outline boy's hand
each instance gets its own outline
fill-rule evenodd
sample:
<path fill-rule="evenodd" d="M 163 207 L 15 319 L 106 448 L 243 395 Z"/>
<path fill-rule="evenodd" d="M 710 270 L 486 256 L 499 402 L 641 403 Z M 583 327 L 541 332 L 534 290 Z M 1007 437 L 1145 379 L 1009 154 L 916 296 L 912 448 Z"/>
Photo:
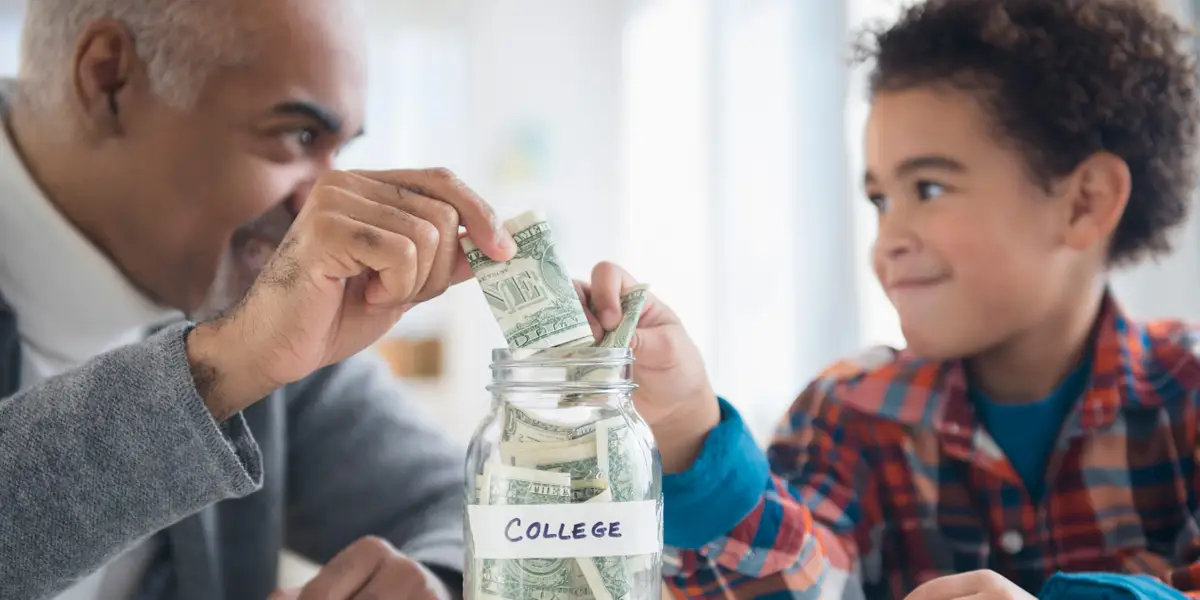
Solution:
<path fill-rule="evenodd" d="M 990 570 L 981 570 L 941 577 L 923 584 L 906 597 L 906 600 L 953 600 L 970 598 L 972 600 L 1034 600 L 1034 597 L 1004 577 Z"/>
<path fill-rule="evenodd" d="M 652 428 L 660 452 L 664 473 L 685 471 L 695 460 L 709 431 L 719 423 L 720 411 L 699 351 L 685 331 L 678 318 L 667 306 L 650 293 L 630 345 L 636 359 L 633 365 L 633 380 L 640 387 L 632 394 L 636 409 Z M 597 340 L 621 322 L 620 295 L 638 283 L 625 271 L 612 263 L 600 263 L 593 269 L 591 283 L 576 282 L 577 287 Z"/>

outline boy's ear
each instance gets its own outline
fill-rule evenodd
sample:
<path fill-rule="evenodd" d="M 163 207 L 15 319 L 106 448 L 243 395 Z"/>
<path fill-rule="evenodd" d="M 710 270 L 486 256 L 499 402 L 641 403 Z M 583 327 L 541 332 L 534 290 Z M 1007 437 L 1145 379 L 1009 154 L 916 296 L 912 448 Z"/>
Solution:
<path fill-rule="evenodd" d="M 1131 190 L 1131 176 L 1127 163 L 1116 155 L 1106 152 L 1099 152 L 1084 160 L 1069 178 L 1066 202 L 1066 228 L 1064 241 L 1068 247 L 1081 251 L 1099 244 L 1106 246 L 1122 216 L 1128 203 Z"/>

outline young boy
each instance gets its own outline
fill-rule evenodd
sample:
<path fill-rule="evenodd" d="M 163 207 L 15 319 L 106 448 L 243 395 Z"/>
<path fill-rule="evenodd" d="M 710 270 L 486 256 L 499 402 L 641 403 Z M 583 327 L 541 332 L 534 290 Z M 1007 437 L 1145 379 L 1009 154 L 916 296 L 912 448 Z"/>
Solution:
<path fill-rule="evenodd" d="M 879 350 L 829 368 L 799 396 L 764 460 L 733 408 L 713 396 L 697 352 L 668 308 L 652 302 L 635 337 L 637 406 L 653 428 L 663 456 L 668 585 L 681 597 L 759 598 L 860 597 L 885 599 L 1029 598 L 1058 571 L 1152 575 L 1182 590 L 1200 590 L 1197 450 L 1200 335 L 1177 322 L 1135 323 L 1125 316 L 1106 286 L 1108 269 L 1168 250 L 1167 232 L 1183 220 L 1193 192 L 1197 123 L 1197 78 L 1180 26 L 1148 0 L 929 0 L 906 10 L 897 23 L 873 36 L 872 108 L 866 135 L 865 192 L 880 214 L 873 268 L 900 316 L 909 348 Z M 615 326 L 618 293 L 633 281 L 617 267 L 601 265 L 588 289 L 602 327 Z"/>

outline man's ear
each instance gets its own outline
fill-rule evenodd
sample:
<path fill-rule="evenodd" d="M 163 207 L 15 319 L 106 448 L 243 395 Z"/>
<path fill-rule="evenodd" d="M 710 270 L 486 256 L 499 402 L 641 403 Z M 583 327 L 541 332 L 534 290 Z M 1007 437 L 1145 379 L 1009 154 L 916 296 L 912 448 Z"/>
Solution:
<path fill-rule="evenodd" d="M 133 88 L 133 84 L 142 71 L 132 36 L 121 22 L 111 19 L 103 19 L 89 23 L 82 34 L 77 45 L 74 60 L 73 76 L 74 102 L 87 122 L 89 130 L 101 136 L 122 135 L 122 105 Z"/>

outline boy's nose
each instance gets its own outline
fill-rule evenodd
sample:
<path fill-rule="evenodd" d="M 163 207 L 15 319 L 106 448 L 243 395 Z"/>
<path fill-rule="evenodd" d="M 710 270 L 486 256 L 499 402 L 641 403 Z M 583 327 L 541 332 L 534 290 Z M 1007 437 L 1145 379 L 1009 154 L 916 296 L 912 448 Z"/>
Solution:
<path fill-rule="evenodd" d="M 878 259 L 887 259 L 892 260 L 913 252 L 918 245 L 918 241 L 913 232 L 897 219 L 891 218 L 881 219 L 873 251 Z"/>

